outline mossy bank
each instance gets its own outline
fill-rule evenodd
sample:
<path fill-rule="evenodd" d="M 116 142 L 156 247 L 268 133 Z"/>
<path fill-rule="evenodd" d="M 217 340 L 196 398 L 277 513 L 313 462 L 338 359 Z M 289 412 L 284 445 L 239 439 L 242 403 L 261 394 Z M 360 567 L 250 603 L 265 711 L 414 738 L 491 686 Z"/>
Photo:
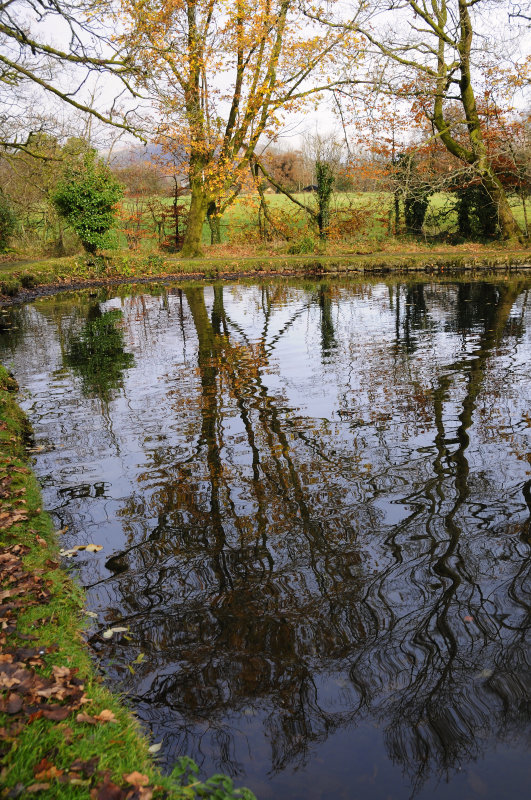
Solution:
<path fill-rule="evenodd" d="M 181 278 L 218 279 L 281 274 L 286 275 L 341 275 L 371 273 L 461 270 L 476 272 L 488 269 L 501 271 L 531 269 L 531 251 L 525 248 L 516 249 L 497 244 L 485 246 L 446 247 L 437 249 L 427 246 L 417 246 L 413 249 L 394 249 L 327 254 L 275 255 L 260 254 L 252 257 L 226 253 L 202 259 L 186 259 L 158 254 L 144 255 L 124 252 L 110 253 L 96 257 L 81 256 L 51 259 L 35 262 L 0 262 L 0 303 L 19 302 L 52 291 L 117 282 L 174 280 Z"/>
<path fill-rule="evenodd" d="M 16 402 L 16 382 L 0 364 L 0 797 L 78 798 L 145 800 L 152 798 L 253 798 L 247 790 L 234 790 L 230 779 L 219 776 L 201 784 L 197 779 L 192 761 L 180 761 L 171 776 L 162 776 L 153 754 L 159 744 L 150 742 L 122 698 L 111 693 L 102 682 L 83 635 L 90 618 L 84 610 L 84 593 L 60 565 L 59 533 L 55 531 L 50 517 L 43 511 L 38 483 L 28 464 L 28 449 L 31 433 L 27 419 Z"/>

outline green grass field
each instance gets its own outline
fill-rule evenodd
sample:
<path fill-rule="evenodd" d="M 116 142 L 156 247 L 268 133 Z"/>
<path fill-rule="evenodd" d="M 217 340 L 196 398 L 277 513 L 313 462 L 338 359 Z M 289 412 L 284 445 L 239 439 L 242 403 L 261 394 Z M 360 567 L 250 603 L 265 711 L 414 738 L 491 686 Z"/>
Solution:
<path fill-rule="evenodd" d="M 332 198 L 332 238 L 375 241 L 382 241 L 389 237 L 393 207 L 393 195 L 389 192 L 366 192 L 362 193 L 335 193 Z M 259 196 L 255 195 L 240 195 L 223 215 L 220 225 L 222 243 L 250 243 L 258 241 L 258 216 Z M 283 194 L 266 194 L 266 200 L 270 213 L 278 225 L 278 232 L 272 231 L 272 238 L 291 240 L 306 234 L 316 236 L 315 230 L 306 213 Z M 453 198 L 450 194 L 438 193 L 431 198 L 426 217 L 425 232 L 427 239 L 455 228 L 456 223 Z M 144 209 L 143 224 L 146 232 L 140 243 L 140 250 L 147 253 L 156 249 L 158 244 L 154 224 L 148 211 Z M 524 230 L 524 215 L 520 198 L 512 198 L 511 203 L 517 220 Z M 122 204 L 127 213 L 133 213 L 139 205 L 147 209 L 147 201 L 128 199 Z M 293 196 L 305 205 L 316 208 L 316 201 L 313 193 L 297 193 Z M 122 226 L 115 233 L 119 248 L 127 247 L 127 240 Z M 202 237 L 204 245 L 210 245 L 210 227 L 205 219 Z M 173 201 L 170 197 L 158 197 L 157 200 L 161 207 L 171 208 Z M 189 197 L 184 197 L 179 201 L 186 207 L 189 202 Z M 531 201 L 527 201 L 528 216 L 531 217 Z M 170 221 L 166 220 L 166 231 L 170 232 Z"/>
<path fill-rule="evenodd" d="M 240 259 L 301 256 L 306 254 L 316 256 L 363 255 L 375 252 L 410 252 L 422 247 L 439 248 L 451 245 L 444 233 L 456 228 L 456 216 L 451 195 L 436 194 L 431 199 L 426 218 L 425 235 L 421 237 L 395 236 L 393 230 L 393 195 L 388 192 L 367 192 L 363 193 L 337 193 L 332 196 L 331 211 L 331 235 L 326 245 L 319 241 L 316 227 L 305 211 L 280 194 L 266 194 L 266 200 L 274 225 L 266 241 L 259 236 L 258 221 L 259 195 L 242 195 L 227 209 L 220 222 L 221 244 L 210 249 L 210 227 L 205 219 L 202 237 L 206 258 Z M 173 227 L 170 211 L 173 201 L 171 197 L 159 196 L 150 198 L 126 198 L 119 209 L 116 228 L 109 235 L 109 253 L 114 252 L 114 259 L 147 258 L 158 260 L 177 253 L 171 248 L 160 247 L 161 239 L 170 239 Z M 35 232 L 30 239 L 21 236 L 13 238 L 11 251 L 2 260 L 6 265 L 33 261 L 42 262 L 45 258 L 77 257 L 83 252 L 74 233 L 57 220 L 46 229 L 35 224 Z M 513 198 L 514 213 L 523 230 L 525 217 L 519 198 Z M 466 248 L 497 247 L 501 242 L 461 242 Z M 294 196 L 305 205 L 316 206 L 313 193 L 300 193 Z M 159 224 L 165 214 L 163 237 L 157 230 L 157 220 Z M 183 197 L 180 202 L 184 208 L 189 204 L 189 197 Z M 531 202 L 528 202 L 528 215 L 531 219 Z"/>

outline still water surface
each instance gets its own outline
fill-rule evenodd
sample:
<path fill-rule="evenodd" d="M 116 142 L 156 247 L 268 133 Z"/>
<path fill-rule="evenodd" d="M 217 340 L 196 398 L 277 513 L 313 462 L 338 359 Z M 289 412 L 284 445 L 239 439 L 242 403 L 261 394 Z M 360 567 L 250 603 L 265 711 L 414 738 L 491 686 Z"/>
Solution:
<path fill-rule="evenodd" d="M 324 283 L 273 281 L 257 285 L 196 286 L 75 293 L 48 298 L 1 314 L 0 359 L 16 372 L 40 449 L 34 464 L 58 528 L 68 527 L 63 546 L 93 542 L 104 546 L 99 554 L 80 553 L 73 563 L 95 613 L 89 635 L 111 683 L 125 693 L 162 748 L 166 768 L 182 753 L 196 758 L 205 776 L 220 770 L 253 789 L 261 800 L 386 800 L 466 798 L 520 799 L 528 796 L 531 479 L 531 278 L 466 283 L 430 279 Z M 112 624 L 129 627 L 129 636 L 101 637 Z"/>

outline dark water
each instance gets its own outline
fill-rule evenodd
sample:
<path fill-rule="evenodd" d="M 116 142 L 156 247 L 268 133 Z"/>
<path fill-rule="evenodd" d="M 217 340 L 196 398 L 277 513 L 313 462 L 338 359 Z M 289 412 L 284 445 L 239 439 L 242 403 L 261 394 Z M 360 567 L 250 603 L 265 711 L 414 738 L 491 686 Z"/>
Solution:
<path fill-rule="evenodd" d="M 104 550 L 72 559 L 94 611 L 90 639 L 112 684 L 125 692 L 162 747 L 167 768 L 182 753 L 196 758 L 205 775 L 222 770 L 266 800 L 453 798 L 525 798 L 529 788 L 529 583 L 531 515 L 531 278 L 465 283 L 427 279 L 423 282 L 293 283 L 172 288 L 142 294 L 113 289 L 99 295 L 67 294 L 1 313 L 0 357 L 18 376 L 40 448 L 35 466 L 59 528 L 68 527 L 63 546 L 94 542 Z M 129 633 L 104 640 L 101 635 L 111 625 L 127 626 Z"/>

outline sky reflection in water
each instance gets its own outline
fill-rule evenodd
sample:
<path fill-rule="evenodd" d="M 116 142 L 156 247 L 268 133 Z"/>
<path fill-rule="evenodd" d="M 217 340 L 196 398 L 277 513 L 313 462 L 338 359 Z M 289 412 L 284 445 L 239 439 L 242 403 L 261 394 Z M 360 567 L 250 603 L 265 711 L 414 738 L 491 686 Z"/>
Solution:
<path fill-rule="evenodd" d="M 167 767 L 181 754 L 193 755 L 207 774 L 223 770 L 264 798 L 477 798 L 525 797 L 529 779 L 525 753 L 529 732 L 529 557 L 531 498 L 531 311 L 528 301 L 530 279 L 442 283 L 428 279 L 362 283 L 273 281 L 257 285 L 171 287 L 144 294 L 112 289 L 95 296 L 80 292 L 47 299 L 4 314 L 0 359 L 13 364 L 42 451 L 35 464 L 58 527 L 70 526 L 63 545 L 94 542 L 105 546 L 99 555 L 80 554 L 75 564 L 97 617 L 90 638 L 111 681 L 126 693 L 163 748 Z M 130 627 L 130 638 L 102 639 L 99 633 L 116 622 Z"/>

